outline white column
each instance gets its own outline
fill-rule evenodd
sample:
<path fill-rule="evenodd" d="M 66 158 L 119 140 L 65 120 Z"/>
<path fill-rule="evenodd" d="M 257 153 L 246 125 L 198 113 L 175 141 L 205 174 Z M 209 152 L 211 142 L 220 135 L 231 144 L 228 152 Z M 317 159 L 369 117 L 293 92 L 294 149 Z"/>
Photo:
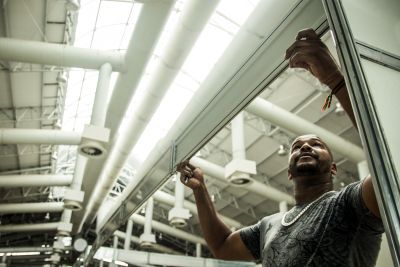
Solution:
<path fill-rule="evenodd" d="M 151 226 L 152 221 L 153 213 L 154 202 L 152 197 L 150 197 L 147 202 L 146 206 L 145 219 L 144 230 L 144 234 L 151 234 L 152 229 Z"/>
<path fill-rule="evenodd" d="M 283 201 L 279 202 L 279 211 L 282 212 L 287 212 L 288 210 L 288 206 L 286 201 Z"/>
<path fill-rule="evenodd" d="M 201 257 L 202 248 L 200 243 L 196 243 L 196 257 Z"/>
<path fill-rule="evenodd" d="M 101 67 L 99 71 L 98 83 L 97 84 L 94 103 L 92 113 L 91 120 L 91 124 L 97 126 L 104 127 L 105 121 L 107 110 L 107 103 L 109 92 L 109 87 L 112 71 L 112 66 L 108 63 L 104 63 Z"/>
<path fill-rule="evenodd" d="M 231 124 L 232 146 L 232 158 L 235 159 L 246 159 L 245 149 L 244 124 L 244 116 L 243 112 L 241 112 L 236 115 L 236 117 L 232 120 Z"/>
<path fill-rule="evenodd" d="M 130 245 L 132 233 L 133 224 L 132 220 L 128 220 L 126 230 L 126 234 L 124 242 L 124 248 L 125 250 L 129 250 L 130 249 Z"/>

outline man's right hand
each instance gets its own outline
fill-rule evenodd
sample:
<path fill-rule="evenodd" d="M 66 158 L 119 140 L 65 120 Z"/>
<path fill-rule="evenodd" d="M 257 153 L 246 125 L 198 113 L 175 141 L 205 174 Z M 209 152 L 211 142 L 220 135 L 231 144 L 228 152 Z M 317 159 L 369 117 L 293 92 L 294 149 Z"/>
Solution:
<path fill-rule="evenodd" d="M 203 172 L 200 168 L 196 167 L 189 163 L 189 160 L 187 160 L 182 162 L 177 165 L 177 170 L 180 174 L 180 179 L 183 184 L 194 190 L 198 189 L 206 184 L 204 184 L 204 179 Z"/>

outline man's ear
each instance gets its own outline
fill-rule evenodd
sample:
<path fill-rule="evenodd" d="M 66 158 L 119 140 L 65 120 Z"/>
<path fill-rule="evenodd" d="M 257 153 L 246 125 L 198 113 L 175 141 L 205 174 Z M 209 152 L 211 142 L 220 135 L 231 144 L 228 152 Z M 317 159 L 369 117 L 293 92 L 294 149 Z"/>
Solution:
<path fill-rule="evenodd" d="M 336 176 L 337 172 L 337 167 L 335 162 L 332 162 L 331 167 L 331 174 L 334 176 Z"/>

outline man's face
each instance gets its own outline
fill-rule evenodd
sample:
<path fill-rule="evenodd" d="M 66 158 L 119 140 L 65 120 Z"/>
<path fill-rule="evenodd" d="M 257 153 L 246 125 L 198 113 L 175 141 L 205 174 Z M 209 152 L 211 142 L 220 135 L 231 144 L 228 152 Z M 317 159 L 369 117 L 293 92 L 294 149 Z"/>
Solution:
<path fill-rule="evenodd" d="M 291 153 L 289 159 L 289 180 L 293 177 L 299 176 L 321 174 L 328 172 L 332 172 L 332 157 L 328 148 L 324 142 L 318 137 L 314 135 L 304 135 L 296 138 L 292 145 L 291 149 Z"/>

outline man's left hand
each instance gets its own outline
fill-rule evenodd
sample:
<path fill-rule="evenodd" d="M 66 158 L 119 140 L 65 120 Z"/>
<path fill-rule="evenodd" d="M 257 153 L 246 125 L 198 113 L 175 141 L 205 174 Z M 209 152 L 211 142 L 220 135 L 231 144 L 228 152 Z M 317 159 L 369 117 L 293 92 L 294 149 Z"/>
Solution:
<path fill-rule="evenodd" d="M 325 84 L 332 89 L 337 85 L 337 81 L 340 81 L 343 77 L 335 61 L 326 45 L 323 43 L 313 29 L 306 29 L 299 31 L 296 37 L 296 41 L 287 49 L 285 59 L 289 59 L 289 64 L 291 68 L 303 68 L 311 72 L 320 82 Z"/>

